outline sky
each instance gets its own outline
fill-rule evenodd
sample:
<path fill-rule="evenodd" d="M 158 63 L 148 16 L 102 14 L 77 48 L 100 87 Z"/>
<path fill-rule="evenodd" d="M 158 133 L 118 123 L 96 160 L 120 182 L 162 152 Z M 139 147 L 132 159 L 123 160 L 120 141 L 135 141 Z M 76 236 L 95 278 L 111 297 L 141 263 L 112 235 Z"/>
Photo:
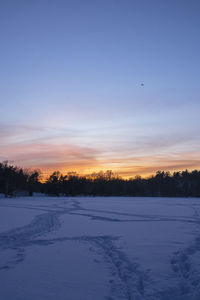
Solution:
<path fill-rule="evenodd" d="M 194 0 L 40 0 L 0 0 L 0 161 L 8 160 L 14 164 L 28 168 L 40 168 L 46 175 L 56 169 L 65 173 L 75 171 L 82 175 L 109 169 L 124 177 L 133 177 L 137 175 L 147 176 L 159 170 L 170 171 L 200 169 L 200 98 L 200 0 Z"/>

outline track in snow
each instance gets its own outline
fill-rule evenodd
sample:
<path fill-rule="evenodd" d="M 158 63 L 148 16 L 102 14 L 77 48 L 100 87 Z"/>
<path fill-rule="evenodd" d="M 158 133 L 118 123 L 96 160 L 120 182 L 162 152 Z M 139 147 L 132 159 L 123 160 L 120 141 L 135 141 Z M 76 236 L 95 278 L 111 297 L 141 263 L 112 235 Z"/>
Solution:
<path fill-rule="evenodd" d="M 49 206 L 44 205 L 38 206 L 20 206 L 24 208 L 40 210 L 45 212 L 35 217 L 29 224 L 0 234 L 0 251 L 12 250 L 15 254 L 12 259 L 0 266 L 0 270 L 7 271 L 17 264 L 22 263 L 25 258 L 26 248 L 35 245 L 47 246 L 56 243 L 60 243 L 70 241 L 76 241 L 89 244 L 92 252 L 96 252 L 100 257 L 109 267 L 111 278 L 109 282 L 110 286 L 110 295 L 106 298 L 109 300 L 181 300 L 200 300 L 200 274 L 198 269 L 193 261 L 193 256 L 200 256 L 200 235 L 196 237 L 193 243 L 187 247 L 175 252 L 172 256 L 170 262 L 173 273 L 173 282 L 171 282 L 170 287 L 160 291 L 155 285 L 155 283 L 151 278 L 150 273 L 144 271 L 138 263 L 128 258 L 127 255 L 115 244 L 121 237 L 108 235 L 96 236 L 83 236 L 67 237 L 48 239 L 48 233 L 57 230 L 61 227 L 60 217 L 63 215 L 80 215 L 83 217 L 110 222 L 136 222 L 139 220 L 134 217 L 141 218 L 140 221 L 165 221 L 166 217 L 161 217 L 115 212 L 104 210 L 91 209 L 83 208 L 77 200 L 66 200 L 58 205 Z M 185 220 L 181 218 L 168 218 L 167 220 L 191 222 L 199 224 L 199 216 L 198 212 L 194 207 L 194 218 L 189 218 Z M 112 215 L 118 216 L 116 218 L 110 217 L 103 217 L 102 214 Z M 125 216 L 131 219 L 123 220 Z M 93 216 L 93 213 L 101 214 Z M 14 207 L 11 204 L 7 206 Z"/>

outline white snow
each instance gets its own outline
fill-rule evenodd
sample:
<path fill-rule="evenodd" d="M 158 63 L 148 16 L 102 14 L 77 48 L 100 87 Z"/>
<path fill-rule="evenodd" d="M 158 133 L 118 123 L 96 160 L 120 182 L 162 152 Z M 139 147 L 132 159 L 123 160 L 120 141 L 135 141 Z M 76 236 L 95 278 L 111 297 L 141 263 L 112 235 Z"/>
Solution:
<path fill-rule="evenodd" d="M 100 300 L 104 299 L 111 300 L 200 300 L 200 199 L 190 198 L 142 198 L 120 197 L 85 197 L 55 198 L 38 196 L 37 197 L 11 198 L 0 198 L 0 300 Z"/>

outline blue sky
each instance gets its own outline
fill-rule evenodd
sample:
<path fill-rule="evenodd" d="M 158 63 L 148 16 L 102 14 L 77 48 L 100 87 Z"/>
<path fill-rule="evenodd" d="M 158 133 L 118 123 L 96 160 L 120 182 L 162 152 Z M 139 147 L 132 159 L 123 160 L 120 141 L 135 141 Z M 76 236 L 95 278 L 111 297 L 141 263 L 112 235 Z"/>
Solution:
<path fill-rule="evenodd" d="M 111 169 L 123 176 L 145 175 L 150 174 L 159 169 L 172 170 L 200 168 L 200 138 L 199 130 L 200 92 L 200 62 L 199 58 L 200 48 L 200 1 L 124 0 L 58 1 L 46 0 L 6 0 L 0 2 L 0 26 L 1 44 L 0 67 L 0 100 L 1 108 L 0 131 L 0 161 L 7 159 L 25 167 L 40 167 L 45 173 L 55 169 L 60 169 L 65 172 L 74 170 L 83 173 L 90 173 L 94 171 Z"/>

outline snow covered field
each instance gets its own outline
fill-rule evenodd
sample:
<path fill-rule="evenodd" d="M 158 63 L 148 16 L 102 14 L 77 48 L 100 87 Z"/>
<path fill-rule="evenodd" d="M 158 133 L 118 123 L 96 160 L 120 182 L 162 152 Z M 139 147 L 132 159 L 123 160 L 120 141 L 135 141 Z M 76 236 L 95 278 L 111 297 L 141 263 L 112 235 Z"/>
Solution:
<path fill-rule="evenodd" d="M 115 300 L 131 299 L 166 300 L 200 300 L 200 199 L 162 198 L 127 198 L 119 197 L 105 198 L 101 197 L 91 198 L 60 198 L 34 197 L 32 198 L 18 198 L 8 199 L 0 198 L 0 300 L 7 300 Z"/>

